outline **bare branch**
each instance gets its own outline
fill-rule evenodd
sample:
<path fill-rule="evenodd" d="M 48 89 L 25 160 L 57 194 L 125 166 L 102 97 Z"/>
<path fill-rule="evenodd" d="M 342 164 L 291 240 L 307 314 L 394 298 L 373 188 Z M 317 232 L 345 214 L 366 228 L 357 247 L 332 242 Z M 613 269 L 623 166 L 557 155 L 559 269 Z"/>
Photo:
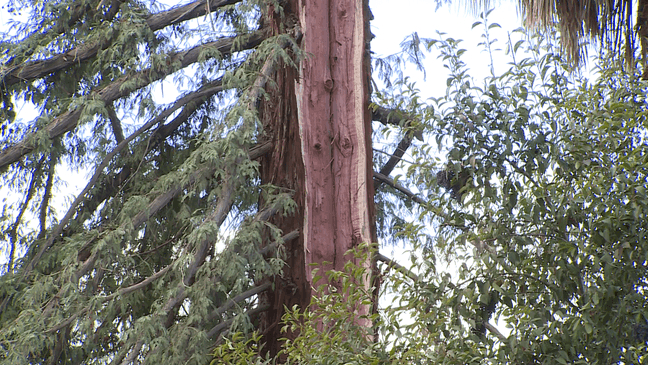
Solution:
<path fill-rule="evenodd" d="M 409 128 L 411 121 L 417 119 L 416 117 L 405 112 L 399 109 L 391 109 L 380 106 L 371 106 L 372 116 L 372 120 L 378 121 L 384 125 L 391 125 Z M 412 136 L 420 141 L 423 141 L 423 136 L 422 131 L 412 131 Z"/>
<path fill-rule="evenodd" d="M 416 283 L 420 278 L 414 273 L 391 259 L 382 254 L 377 253 L 377 260 L 385 263 L 391 269 L 393 269 L 405 275 Z"/>
<path fill-rule="evenodd" d="M 422 205 L 426 205 L 427 202 L 412 192 L 408 189 L 395 182 L 390 178 L 380 173 L 373 171 L 373 177 L 382 183 L 384 183 L 400 191 L 411 199 L 415 202 Z"/>

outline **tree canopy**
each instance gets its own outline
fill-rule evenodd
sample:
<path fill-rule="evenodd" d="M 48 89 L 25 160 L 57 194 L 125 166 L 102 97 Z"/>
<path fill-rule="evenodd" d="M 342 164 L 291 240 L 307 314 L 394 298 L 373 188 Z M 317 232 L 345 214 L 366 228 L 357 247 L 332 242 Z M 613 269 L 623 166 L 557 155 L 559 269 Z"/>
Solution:
<path fill-rule="evenodd" d="M 154 2 L 90 0 L 49 2 L 9 2 L 12 12 L 29 16 L 3 38 L 0 69 L 2 94 L 0 165 L 3 196 L 0 237 L 4 259 L 0 279 L 0 362 L 15 364 L 118 363 L 290 363 L 539 364 L 543 363 L 634 364 L 647 362 L 648 344 L 648 202 L 647 87 L 638 69 L 613 62 L 616 53 L 602 51 L 588 77 L 573 73 L 571 62 L 560 55 L 560 35 L 517 31 L 505 40 L 485 38 L 484 51 L 493 54 L 498 43 L 510 60 L 510 69 L 479 81 L 472 77 L 461 41 L 443 33 L 428 39 L 415 34 L 403 43 L 403 53 L 372 59 L 370 76 L 368 39 L 338 38 L 354 46 L 348 86 L 338 75 L 343 61 L 330 57 L 324 83 L 308 72 L 316 46 L 296 1 L 199 0 L 169 8 Z M 304 239 L 306 222 L 315 216 L 306 201 L 343 206 L 341 195 L 367 208 L 347 220 L 369 219 L 377 242 L 361 241 L 368 236 L 334 225 L 336 239 L 346 234 L 356 239 L 350 252 L 333 246 L 346 261 L 342 267 L 304 259 L 314 248 Z M 318 102 L 305 88 L 346 93 L 372 118 L 373 135 L 362 114 L 349 121 L 349 135 L 330 129 L 327 143 L 309 143 L 303 103 Z M 418 63 L 427 53 L 440 58 L 449 72 L 446 94 L 428 98 L 398 68 L 408 62 Z M 310 162 L 326 156 L 325 167 L 358 182 L 352 193 L 329 196 L 304 188 Z M 90 171 L 83 189 L 71 200 L 59 205 L 65 179 L 74 171 Z M 388 257 L 385 249 L 404 245 L 411 254 L 409 265 Z M 355 34 L 370 17 L 366 3 L 356 0 Z M 35 120 L 25 120 L 17 110 L 26 104 L 38 111 Z M 475 23 L 487 33 L 498 25 L 489 23 L 486 11 Z M 333 120 L 340 110 L 333 107 L 321 120 Z M 364 172 L 362 156 L 374 156 Z M 307 237 L 328 235 L 316 228 Z M 346 19 L 342 4 L 334 15 Z M 371 91 L 371 106 L 361 99 Z"/>

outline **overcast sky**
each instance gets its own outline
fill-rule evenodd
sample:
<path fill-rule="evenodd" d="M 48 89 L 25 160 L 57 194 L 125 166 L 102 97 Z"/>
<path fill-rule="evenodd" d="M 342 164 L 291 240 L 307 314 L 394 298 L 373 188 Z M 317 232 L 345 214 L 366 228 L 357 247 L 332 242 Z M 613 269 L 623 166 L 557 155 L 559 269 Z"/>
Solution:
<path fill-rule="evenodd" d="M 379 58 L 400 50 L 399 44 L 409 35 L 417 31 L 420 37 L 438 38 L 437 32 L 446 33 L 445 37 L 463 40 L 462 47 L 468 51 L 465 58 L 471 71 L 471 75 L 479 80 L 489 76 L 490 58 L 477 44 L 482 42 L 483 26 L 471 27 L 478 19 L 477 15 L 456 4 L 443 6 L 436 11 L 436 0 L 370 0 L 370 5 L 374 18 L 371 29 L 376 37 L 371 44 L 372 50 Z M 498 39 L 497 45 L 504 48 L 509 33 L 522 26 L 522 21 L 517 13 L 515 1 L 500 1 L 488 18 L 489 24 L 497 23 L 502 27 L 491 29 L 491 39 Z M 423 81 L 423 74 L 412 69 L 409 73 L 418 81 L 418 86 L 426 97 L 432 96 L 437 97 L 445 94 L 447 76 L 441 62 L 435 58 L 439 53 L 434 51 L 427 56 L 425 63 L 427 76 Z M 493 60 L 496 74 L 504 71 L 509 61 L 502 52 Z"/>

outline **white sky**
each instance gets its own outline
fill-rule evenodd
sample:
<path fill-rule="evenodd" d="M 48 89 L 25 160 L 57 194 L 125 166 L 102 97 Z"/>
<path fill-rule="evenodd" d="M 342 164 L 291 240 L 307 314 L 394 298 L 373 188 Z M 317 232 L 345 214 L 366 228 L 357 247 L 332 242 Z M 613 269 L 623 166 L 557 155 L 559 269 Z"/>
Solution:
<path fill-rule="evenodd" d="M 370 5 L 374 18 L 371 29 L 376 37 L 371 44 L 372 50 L 377 56 L 381 57 L 400 51 L 400 42 L 415 31 L 423 38 L 438 38 L 437 32 L 447 33 L 444 36 L 463 40 L 462 47 L 467 50 L 465 59 L 471 71 L 470 74 L 478 81 L 490 75 L 490 57 L 477 46 L 482 41 L 483 25 L 472 29 L 473 23 L 478 20 L 477 15 L 456 5 L 444 5 L 436 11 L 436 2 L 432 0 L 370 0 Z M 438 97 L 445 95 L 447 73 L 441 61 L 436 59 L 437 54 L 432 51 L 425 60 L 427 76 L 423 81 L 423 74 L 413 69 L 409 73 L 416 81 L 423 95 Z M 489 24 L 498 23 L 502 29 L 491 29 L 491 39 L 498 39 L 497 45 L 503 47 L 508 37 L 508 33 L 522 26 L 522 21 L 517 12 L 515 2 L 511 1 L 502 1 L 488 17 Z M 507 66 L 508 59 L 501 57 L 494 60 L 496 74 L 503 72 Z"/>

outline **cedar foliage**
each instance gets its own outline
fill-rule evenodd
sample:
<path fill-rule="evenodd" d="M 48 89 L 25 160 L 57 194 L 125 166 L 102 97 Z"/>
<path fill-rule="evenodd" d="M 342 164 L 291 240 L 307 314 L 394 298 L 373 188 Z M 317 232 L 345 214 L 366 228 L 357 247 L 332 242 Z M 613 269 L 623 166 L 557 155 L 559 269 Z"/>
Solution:
<path fill-rule="evenodd" d="M 236 322 L 237 328 L 249 329 L 261 309 L 254 297 L 269 286 L 261 279 L 282 273 L 281 246 L 283 233 L 267 222 L 272 215 L 290 214 L 294 208 L 289 192 L 258 184 L 258 158 L 268 151 L 268 145 L 260 142 L 256 107 L 272 69 L 280 62 L 290 68 L 301 55 L 291 34 L 270 37 L 260 25 L 260 12 L 273 4 L 268 2 L 198 1 L 168 9 L 136 1 L 14 2 L 15 12 L 28 12 L 29 19 L 3 47 L 2 89 L 5 94 L 1 160 L 3 186 L 24 195 L 5 201 L 2 232 L 10 247 L 1 286 L 2 361 L 14 363 L 72 363 L 147 361 L 177 363 L 206 361 L 211 341 Z M 59 193 L 66 170 L 86 170 L 92 174 L 88 183 L 60 216 L 52 197 Z M 14 104 L 23 101 L 35 104 L 40 115 L 28 125 L 16 116 Z M 156 94 L 172 93 L 171 102 L 161 102 Z M 261 239 L 276 241 L 276 245 L 261 249 Z"/>

